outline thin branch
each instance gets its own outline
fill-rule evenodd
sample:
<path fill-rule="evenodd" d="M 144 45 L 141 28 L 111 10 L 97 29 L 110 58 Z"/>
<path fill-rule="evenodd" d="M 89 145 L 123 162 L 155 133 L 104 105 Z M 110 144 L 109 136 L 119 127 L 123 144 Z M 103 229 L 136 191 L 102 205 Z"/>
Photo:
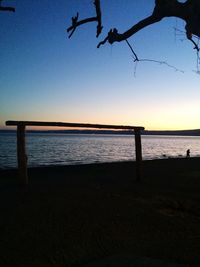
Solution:
<path fill-rule="evenodd" d="M 196 50 L 196 58 L 197 56 L 196 63 L 196 71 L 195 71 L 198 75 L 200 72 L 199 66 L 200 64 L 200 57 L 199 55 L 200 51 L 199 42 L 199 38 L 197 38 L 197 42 L 196 42 L 192 39 L 193 35 L 192 34 L 188 34 L 187 32 L 187 37 L 189 41 L 191 41 L 194 46 L 194 50 Z"/>
<path fill-rule="evenodd" d="M 97 26 L 97 30 L 96 37 L 98 37 L 100 35 L 103 28 L 102 24 L 102 20 L 101 17 L 102 19 L 101 11 L 100 0 L 96 0 L 95 2 L 94 0 L 94 4 L 96 9 L 96 18 L 98 23 Z"/>
<path fill-rule="evenodd" d="M 179 32 L 179 35 L 187 34 L 186 35 L 187 38 L 185 40 L 183 39 L 179 39 L 182 41 L 188 40 L 191 41 L 194 46 L 194 50 L 196 50 L 196 72 L 194 69 L 194 72 L 198 73 L 196 74 L 200 74 L 200 57 L 199 52 L 200 54 L 199 40 L 200 38 L 199 37 L 194 35 L 190 33 L 188 33 L 185 31 L 183 31 L 179 29 L 174 27 L 175 32 Z M 196 40 L 195 42 L 193 38 L 197 39 L 197 43 Z"/>
<path fill-rule="evenodd" d="M 96 17 L 92 17 L 78 21 L 79 13 L 76 13 L 78 14 L 74 17 L 72 17 L 72 26 L 71 26 L 67 29 L 67 33 L 68 32 L 72 31 L 71 32 L 69 36 L 69 38 L 72 36 L 77 27 L 81 25 L 89 22 L 93 22 L 96 21 Z"/>
<path fill-rule="evenodd" d="M 168 66 L 168 67 L 173 69 L 178 72 L 184 73 L 184 71 L 175 67 L 176 66 L 171 65 L 165 61 L 161 61 L 150 59 L 139 59 L 140 62 L 151 62 L 158 63 L 159 64 Z"/>
<path fill-rule="evenodd" d="M 1 5 L 1 4 L 3 0 L 0 0 L 0 11 L 4 11 L 15 12 L 15 8 L 13 7 L 5 7 Z"/>
<path fill-rule="evenodd" d="M 200 58 L 199 54 L 200 50 L 198 49 L 197 49 L 196 53 L 197 57 L 196 64 L 196 70 L 197 68 L 196 73 L 199 74 L 200 74 L 200 68 L 199 70 L 200 64 Z M 196 44 L 197 46 L 199 48 L 199 40 L 198 38 L 198 43 Z"/>
<path fill-rule="evenodd" d="M 103 45 L 107 42 L 109 37 L 107 36 L 103 41 L 99 42 L 99 44 L 97 46 L 98 49 L 101 45 Z"/>
<path fill-rule="evenodd" d="M 163 64 L 169 67 L 170 68 L 174 69 L 174 70 L 179 72 L 184 73 L 184 71 L 179 69 L 174 66 L 169 64 L 165 61 L 161 61 L 150 59 L 141 59 L 138 57 L 130 43 L 129 44 L 128 40 L 125 40 L 130 49 L 133 54 L 134 63 L 135 62 L 151 62 L 161 64 Z M 134 75 L 136 74 L 136 66 L 135 68 Z"/>
<path fill-rule="evenodd" d="M 139 60 L 136 53 L 134 51 L 132 47 L 128 41 L 129 40 L 125 40 L 132 52 L 135 58 L 134 61 L 139 61 Z"/>
<path fill-rule="evenodd" d="M 198 45 L 192 38 L 188 38 L 188 40 L 189 40 L 193 43 L 195 51 L 196 49 L 198 53 L 200 50 L 199 46 Z"/>
<path fill-rule="evenodd" d="M 5 7 L 1 6 L 0 9 L 0 11 L 6 11 L 15 12 L 15 8 L 11 7 Z"/>
<path fill-rule="evenodd" d="M 88 18 L 78 21 L 79 16 L 79 12 L 75 17 L 72 17 L 72 24 L 67 30 L 68 33 L 71 32 L 69 35 L 69 39 L 72 36 L 78 26 L 91 22 L 95 22 L 95 20 L 98 24 L 97 25 L 97 29 L 96 36 L 97 38 L 100 34 L 103 28 L 101 18 L 101 11 L 100 0 L 95 0 L 94 3 L 96 11 L 96 15 L 97 16 Z"/>

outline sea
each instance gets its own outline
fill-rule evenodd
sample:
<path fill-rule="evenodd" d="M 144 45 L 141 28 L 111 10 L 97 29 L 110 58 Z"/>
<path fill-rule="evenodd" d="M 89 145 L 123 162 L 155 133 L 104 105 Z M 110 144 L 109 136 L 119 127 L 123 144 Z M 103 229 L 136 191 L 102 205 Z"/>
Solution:
<path fill-rule="evenodd" d="M 127 161 L 135 160 L 135 142 L 134 135 L 101 134 L 75 134 L 32 132 L 26 134 L 26 149 L 28 157 L 28 166 L 31 167 L 55 165 L 72 165 L 96 163 L 110 162 Z M 183 136 L 143 135 L 141 136 L 142 144 L 142 154 L 144 160 L 171 158 L 186 157 L 186 152 L 189 148 L 191 157 L 200 157 L 200 137 L 196 136 Z M 0 132 L 0 169 L 8 169 L 17 167 L 16 134 L 16 132 Z"/>

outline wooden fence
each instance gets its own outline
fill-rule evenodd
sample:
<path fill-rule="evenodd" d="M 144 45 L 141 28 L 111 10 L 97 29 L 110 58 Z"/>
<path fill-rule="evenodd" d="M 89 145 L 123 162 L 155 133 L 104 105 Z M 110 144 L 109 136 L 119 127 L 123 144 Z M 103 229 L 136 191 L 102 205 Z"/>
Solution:
<path fill-rule="evenodd" d="M 9 126 L 17 126 L 17 157 L 19 174 L 22 184 L 26 185 L 28 184 L 27 163 L 28 157 L 27 159 L 26 150 L 26 137 L 25 139 L 26 126 L 47 126 L 62 127 L 83 128 L 104 129 L 127 130 L 131 130 L 135 136 L 135 142 L 136 164 L 136 174 L 137 180 L 140 180 L 142 175 L 142 155 L 141 134 L 141 130 L 144 130 L 144 127 L 115 125 L 88 124 L 80 123 L 76 123 L 54 122 L 50 122 L 30 121 L 6 121 L 6 125 Z"/>

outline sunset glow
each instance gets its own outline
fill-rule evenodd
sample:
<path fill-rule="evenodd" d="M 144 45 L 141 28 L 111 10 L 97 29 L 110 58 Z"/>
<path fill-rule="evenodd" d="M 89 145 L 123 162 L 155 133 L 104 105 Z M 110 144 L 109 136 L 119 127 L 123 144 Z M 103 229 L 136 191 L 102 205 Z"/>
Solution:
<path fill-rule="evenodd" d="M 125 6 L 124 1 L 116 0 L 102 1 L 104 31 L 102 36 L 96 39 L 95 34 L 96 24 L 85 25 L 76 31 L 72 38 L 68 39 L 65 29 L 70 25 L 72 16 L 79 10 L 81 17 L 87 17 L 94 11 L 90 0 L 52 1 L 13 1 L 12 5 L 16 7 L 15 14 L 5 13 L 0 14 L 1 25 L 0 34 L 0 76 L 0 129 L 5 129 L 5 120 L 25 120 L 91 123 L 106 124 L 143 126 L 148 130 L 167 130 L 196 129 L 200 128 L 199 122 L 200 112 L 199 103 L 200 95 L 199 84 L 200 78 L 196 72 L 196 55 L 191 44 L 187 41 L 180 41 L 184 38 L 176 35 L 173 27 L 184 28 L 183 22 L 174 18 L 170 18 L 144 29 L 129 40 L 140 58 L 145 58 L 165 61 L 179 70 L 177 71 L 163 64 L 144 62 L 139 62 L 136 66 L 132 58 L 132 54 L 125 42 L 117 43 L 112 46 L 107 44 L 99 49 L 96 48 L 98 41 L 103 39 L 111 27 L 117 27 L 122 32 L 141 19 L 150 14 L 154 6 L 154 0 L 147 0 L 137 1 L 127 0 Z"/>

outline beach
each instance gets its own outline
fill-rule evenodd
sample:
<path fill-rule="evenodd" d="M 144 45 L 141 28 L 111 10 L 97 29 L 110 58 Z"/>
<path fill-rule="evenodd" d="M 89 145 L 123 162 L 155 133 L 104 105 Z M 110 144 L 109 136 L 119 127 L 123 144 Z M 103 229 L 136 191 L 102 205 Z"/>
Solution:
<path fill-rule="evenodd" d="M 21 185 L 16 170 L 0 170 L 0 202 L 1 218 L 0 223 L 1 249 L 0 266 L 86 266 L 110 256 L 128 254 L 137 257 L 145 257 L 171 263 L 184 264 L 195 266 L 200 264 L 200 179 L 200 158 L 179 158 L 175 159 L 151 160 L 143 162 L 143 176 L 140 182 L 136 181 L 135 168 L 135 162 L 123 162 L 82 165 L 32 168 L 28 169 L 29 183 L 26 187 Z"/>

